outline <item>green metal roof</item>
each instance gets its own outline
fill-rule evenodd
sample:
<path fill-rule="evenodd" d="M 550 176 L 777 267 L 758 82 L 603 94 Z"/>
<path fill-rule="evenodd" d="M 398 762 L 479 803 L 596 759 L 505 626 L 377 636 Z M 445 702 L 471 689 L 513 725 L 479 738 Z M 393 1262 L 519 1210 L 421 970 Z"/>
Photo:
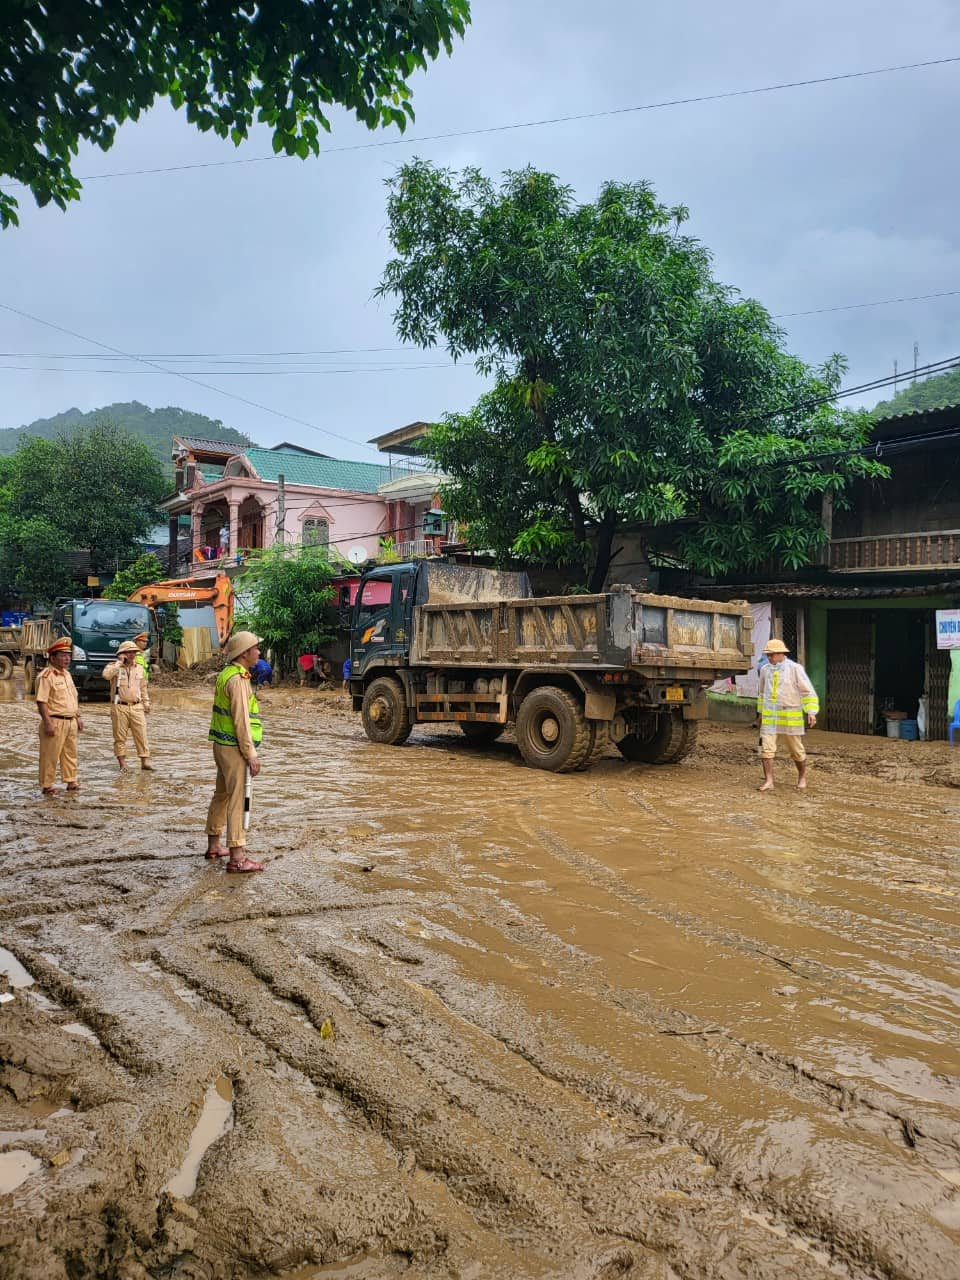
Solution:
<path fill-rule="evenodd" d="M 243 457 L 247 459 L 258 477 L 267 483 L 277 483 L 279 475 L 283 475 L 287 484 L 375 494 L 381 484 L 397 477 L 397 472 L 389 467 L 374 463 L 346 461 L 327 457 L 300 455 L 294 453 L 260 448 L 250 448 L 243 451 Z"/>

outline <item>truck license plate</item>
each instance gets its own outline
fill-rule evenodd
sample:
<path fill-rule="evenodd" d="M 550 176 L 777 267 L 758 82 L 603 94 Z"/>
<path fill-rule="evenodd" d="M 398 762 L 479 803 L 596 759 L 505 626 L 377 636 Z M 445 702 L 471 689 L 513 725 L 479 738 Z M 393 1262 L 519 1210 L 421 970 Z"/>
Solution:
<path fill-rule="evenodd" d="M 672 685 L 665 688 L 665 700 L 669 702 L 682 702 L 684 698 L 684 690 L 682 686 Z"/>

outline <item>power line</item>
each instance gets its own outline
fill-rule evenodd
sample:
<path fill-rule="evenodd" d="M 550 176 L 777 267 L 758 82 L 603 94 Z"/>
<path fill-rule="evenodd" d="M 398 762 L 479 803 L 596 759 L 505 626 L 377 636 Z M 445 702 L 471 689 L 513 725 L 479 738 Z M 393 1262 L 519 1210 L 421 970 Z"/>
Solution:
<path fill-rule="evenodd" d="M 0 301 L 0 308 L 17 316 L 98 347 L 115 355 L 134 360 L 195 385 L 308 429 L 345 441 L 354 448 L 363 448 L 370 452 L 378 452 L 370 446 L 354 440 L 328 428 L 323 428 L 298 417 L 262 404 L 221 388 L 180 371 L 167 369 L 153 361 L 141 356 L 134 356 L 117 348 L 50 321 L 38 317 Z"/>
<path fill-rule="evenodd" d="M 886 299 L 854 304 L 841 305 L 791 313 L 779 313 L 770 317 L 776 319 L 796 318 L 830 313 L 915 302 L 948 297 L 960 296 L 960 290 L 952 290 L 928 294 Z"/>
<path fill-rule="evenodd" d="M 197 370 L 203 376 L 259 377 L 272 376 L 299 376 L 333 374 L 364 374 L 406 372 L 440 368 L 463 367 L 473 367 L 473 362 L 450 362 L 404 366 L 375 366 L 351 368 L 315 368 L 293 369 L 271 368 L 239 370 Z M 46 366 L 0 365 L 0 372 L 11 371 L 22 371 L 67 374 L 86 374 L 109 375 L 125 377 L 158 374 L 177 376 L 178 370 L 162 368 L 153 369 L 81 368 L 72 368 L 60 366 Z M 323 431 L 327 429 L 315 428 Z"/>
<path fill-rule="evenodd" d="M 327 155 L 411 145 L 592 120 L 784 91 L 958 63 L 959 55 L 949 57 L 809 78 L 754 87 L 672 99 L 617 108 L 586 112 L 420 136 L 395 138 L 328 148 L 320 154 Z M 140 176 L 244 165 L 297 158 L 293 156 L 270 154 L 269 155 L 92 174 L 79 178 L 83 182 L 134 176 Z M 26 183 L 5 184 L 5 189 L 13 185 L 22 186 Z"/>

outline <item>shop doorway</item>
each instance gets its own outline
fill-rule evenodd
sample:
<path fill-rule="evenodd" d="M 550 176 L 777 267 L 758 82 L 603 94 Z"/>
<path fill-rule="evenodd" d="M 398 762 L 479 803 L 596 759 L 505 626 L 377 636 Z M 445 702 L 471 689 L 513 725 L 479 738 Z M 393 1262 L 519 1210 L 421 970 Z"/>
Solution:
<path fill-rule="evenodd" d="M 878 717 L 888 710 L 896 710 L 904 713 L 908 719 L 916 719 L 920 698 L 924 692 L 926 659 L 928 611 L 889 609 L 876 611 L 875 651 L 876 655 L 875 680 L 875 692 Z"/>
<path fill-rule="evenodd" d="M 874 727 L 875 708 L 873 683 L 874 667 L 874 622 L 872 612 L 831 610 L 828 616 L 826 713 L 826 726 L 830 731 L 863 734 L 872 734 Z"/>

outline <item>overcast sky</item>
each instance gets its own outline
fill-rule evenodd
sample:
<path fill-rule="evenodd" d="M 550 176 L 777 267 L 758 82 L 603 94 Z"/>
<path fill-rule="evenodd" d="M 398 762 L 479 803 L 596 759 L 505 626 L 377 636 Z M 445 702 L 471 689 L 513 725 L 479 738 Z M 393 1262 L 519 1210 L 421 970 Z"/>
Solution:
<path fill-rule="evenodd" d="M 690 230 L 712 250 L 717 276 L 781 314 L 960 289 L 960 179 L 953 171 L 960 100 L 960 63 L 774 93 L 434 142 L 414 142 L 294 159 L 91 181 L 66 214 L 21 195 L 21 227 L 0 233 L 0 301 L 122 350 L 172 364 L 169 353 L 202 357 L 176 365 L 219 387 L 313 425 L 299 425 L 172 376 L 97 354 L 95 347 L 0 310 L 0 426 L 16 426 L 66 410 L 135 399 L 154 407 L 173 404 L 210 415 L 268 445 L 287 438 L 341 457 L 371 458 L 367 439 L 402 424 L 470 406 L 482 386 L 469 367 L 451 367 L 445 352 L 399 351 L 388 304 L 371 297 L 387 257 L 384 178 L 415 154 L 452 167 L 475 163 L 491 174 L 528 164 L 551 170 L 591 200 L 604 180 L 650 180 L 663 200 L 691 208 Z M 954 0 L 807 0 L 674 0 L 667 6 L 632 0 L 476 0 L 467 38 L 415 80 L 413 138 L 960 55 L 960 5 Z M 923 363 L 958 353 L 958 297 L 785 319 L 791 349 L 813 363 L 838 350 L 849 358 L 851 384 L 912 365 L 915 341 Z M 109 154 L 84 148 L 75 170 L 83 175 L 269 155 L 270 134 L 261 131 L 240 149 L 194 130 L 165 104 L 121 130 Z M 277 359 L 283 375 L 230 376 L 220 359 L 250 353 L 330 352 L 352 353 Z M 389 141 L 335 112 L 328 148 Z"/>

